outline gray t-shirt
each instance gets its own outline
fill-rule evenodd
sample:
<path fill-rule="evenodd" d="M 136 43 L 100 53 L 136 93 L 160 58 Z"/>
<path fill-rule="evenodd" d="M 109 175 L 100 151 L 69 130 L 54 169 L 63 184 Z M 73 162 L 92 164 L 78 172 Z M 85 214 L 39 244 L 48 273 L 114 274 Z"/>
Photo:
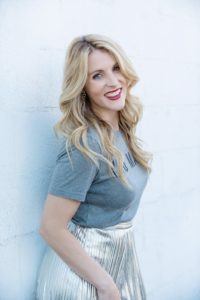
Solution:
<path fill-rule="evenodd" d="M 70 152 L 71 162 L 68 156 L 65 147 L 66 141 L 63 137 L 49 186 L 48 193 L 68 199 L 82 201 L 75 215 L 73 216 L 72 221 L 77 224 L 88 227 L 93 227 L 102 228 L 113 225 L 133 219 L 137 211 L 142 194 L 147 182 L 148 176 L 147 172 L 132 156 L 123 137 L 123 133 L 119 131 L 114 131 L 116 147 L 122 152 L 124 159 L 124 173 L 132 187 L 132 190 L 123 185 L 119 179 L 116 168 L 115 177 L 110 176 L 106 162 L 101 161 L 99 170 L 92 161 L 84 155 L 73 145 Z M 90 129 L 88 133 L 88 143 L 92 150 L 101 154 L 102 152 L 98 135 L 94 129 Z M 115 165 L 117 161 L 113 160 Z"/>

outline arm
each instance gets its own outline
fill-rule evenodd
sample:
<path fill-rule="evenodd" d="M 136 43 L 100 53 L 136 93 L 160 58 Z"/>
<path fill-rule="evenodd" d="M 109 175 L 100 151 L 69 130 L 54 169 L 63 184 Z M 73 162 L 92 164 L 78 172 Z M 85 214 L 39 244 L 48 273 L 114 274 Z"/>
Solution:
<path fill-rule="evenodd" d="M 66 226 L 73 216 L 77 210 L 81 202 L 62 198 L 49 194 L 48 194 L 44 209 L 43 216 L 40 228 L 40 234 L 47 242 L 58 254 L 78 275 L 86 280 L 96 287 L 103 296 L 104 291 L 111 289 L 116 289 L 116 287 L 111 276 L 102 268 L 98 262 L 87 254 L 80 244 L 76 237 L 75 238 L 66 227 Z M 106 297 L 101 299 L 107 299 Z M 117 297 L 112 299 L 118 299 Z"/>

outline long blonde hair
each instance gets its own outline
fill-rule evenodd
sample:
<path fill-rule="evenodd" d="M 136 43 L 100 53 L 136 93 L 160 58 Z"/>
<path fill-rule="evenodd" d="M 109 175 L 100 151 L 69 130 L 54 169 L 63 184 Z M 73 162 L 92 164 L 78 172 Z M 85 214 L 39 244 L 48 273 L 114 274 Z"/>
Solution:
<path fill-rule="evenodd" d="M 79 37 L 73 40 L 69 46 L 66 55 L 64 70 L 64 75 L 62 87 L 62 92 L 60 96 L 60 109 L 63 115 L 54 127 L 56 134 L 60 134 L 67 138 L 68 142 L 73 145 L 94 162 L 99 167 L 99 159 L 103 160 L 107 163 L 110 174 L 113 174 L 113 156 L 117 160 L 119 179 L 127 185 L 128 183 L 123 173 L 123 158 L 120 152 L 114 145 L 114 138 L 111 126 L 103 120 L 92 110 L 88 96 L 83 100 L 83 92 L 88 74 L 88 58 L 91 52 L 97 49 L 105 50 L 115 58 L 120 68 L 120 70 L 126 79 L 128 84 L 127 94 L 124 108 L 119 111 L 119 128 L 123 133 L 128 146 L 135 160 L 149 173 L 151 173 L 150 163 L 152 159 L 152 154 L 143 150 L 140 144 L 142 141 L 135 134 L 137 124 L 142 117 L 143 107 L 138 98 L 130 94 L 130 89 L 140 80 L 132 66 L 131 62 L 118 44 L 107 37 L 95 34 L 91 34 Z M 104 155 L 101 155 L 92 150 L 88 145 L 87 132 L 90 127 L 95 128 L 99 136 L 101 145 Z"/>

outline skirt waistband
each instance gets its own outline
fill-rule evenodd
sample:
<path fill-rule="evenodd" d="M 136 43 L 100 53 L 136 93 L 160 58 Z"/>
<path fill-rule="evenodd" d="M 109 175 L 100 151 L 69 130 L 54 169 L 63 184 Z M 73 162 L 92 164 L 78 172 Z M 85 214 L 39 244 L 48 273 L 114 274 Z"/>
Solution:
<path fill-rule="evenodd" d="M 89 227 L 83 226 L 73 222 L 74 221 L 70 221 L 71 225 L 73 226 L 77 226 L 89 229 L 107 230 L 125 229 L 132 228 L 133 226 L 133 219 L 125 222 L 122 222 L 117 224 L 105 227 Z"/>
<path fill-rule="evenodd" d="M 131 220 L 129 221 L 123 222 L 110 226 L 103 228 L 101 229 L 105 230 L 109 230 L 120 229 L 127 229 L 133 227 L 133 220 Z"/>

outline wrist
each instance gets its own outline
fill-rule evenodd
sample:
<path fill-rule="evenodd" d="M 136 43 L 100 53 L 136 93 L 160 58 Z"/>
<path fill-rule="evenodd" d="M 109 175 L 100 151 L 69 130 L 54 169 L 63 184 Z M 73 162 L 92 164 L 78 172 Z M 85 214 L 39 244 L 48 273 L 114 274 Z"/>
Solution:
<path fill-rule="evenodd" d="M 103 278 L 99 279 L 96 285 L 97 290 L 101 291 L 102 292 L 103 292 L 109 289 L 113 284 L 114 286 L 114 282 L 112 278 L 109 274 L 106 274 L 108 275 Z"/>

